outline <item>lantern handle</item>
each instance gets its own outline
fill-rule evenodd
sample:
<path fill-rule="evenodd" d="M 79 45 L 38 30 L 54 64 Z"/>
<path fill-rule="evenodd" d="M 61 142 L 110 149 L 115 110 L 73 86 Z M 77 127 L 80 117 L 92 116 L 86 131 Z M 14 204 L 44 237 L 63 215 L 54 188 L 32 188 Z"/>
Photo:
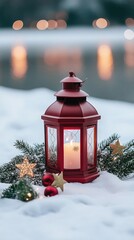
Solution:
<path fill-rule="evenodd" d="M 76 77 L 75 73 L 73 72 L 69 72 L 69 77 Z"/>
<path fill-rule="evenodd" d="M 73 72 L 69 72 L 69 77 L 76 77 L 76 74 Z M 82 87 L 83 83 L 87 80 L 84 80 L 84 82 L 83 80 L 81 84 L 80 82 L 80 87 Z"/>
<path fill-rule="evenodd" d="M 81 88 L 83 85 L 84 82 L 85 84 L 86 80 L 83 80 L 81 84 L 80 85 Z"/>

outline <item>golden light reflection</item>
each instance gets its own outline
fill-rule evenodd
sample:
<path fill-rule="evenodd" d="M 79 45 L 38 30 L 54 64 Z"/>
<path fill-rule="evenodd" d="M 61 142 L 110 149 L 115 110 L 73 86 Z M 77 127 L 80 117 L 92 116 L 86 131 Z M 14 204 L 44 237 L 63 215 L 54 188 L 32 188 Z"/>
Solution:
<path fill-rule="evenodd" d="M 38 21 L 36 25 L 36 27 L 40 30 L 44 30 L 48 28 L 48 22 L 47 21 L 42 19 L 43 20 Z"/>
<path fill-rule="evenodd" d="M 12 74 L 14 77 L 19 79 L 24 77 L 27 71 L 27 54 L 26 50 L 24 46 L 19 45 L 14 47 L 13 48 L 11 52 L 11 62 Z"/>
<path fill-rule="evenodd" d="M 124 60 L 126 65 L 130 68 L 134 68 L 134 42 L 127 42 L 125 45 L 125 55 Z"/>
<path fill-rule="evenodd" d="M 93 26 L 96 25 L 97 27 L 103 29 L 101 28 L 106 28 L 108 25 L 108 21 L 107 20 L 103 18 L 100 18 L 98 19 L 94 22 L 93 20 Z"/>
<path fill-rule="evenodd" d="M 100 45 L 97 52 L 97 66 L 99 77 L 103 80 L 110 80 L 111 76 L 112 76 L 113 68 L 113 58 L 112 51 L 109 45 Z"/>
<path fill-rule="evenodd" d="M 13 23 L 12 28 L 15 30 L 19 30 L 23 28 L 23 22 L 21 20 L 17 20 Z"/>
<path fill-rule="evenodd" d="M 59 69 L 59 71 L 66 71 L 70 69 L 74 69 L 72 70 L 76 72 L 76 73 L 80 71 L 82 67 L 82 57 L 81 50 L 77 49 L 70 50 L 63 48 L 57 48 L 53 49 L 49 49 L 45 51 L 44 56 L 44 63 L 48 65 L 49 66 L 54 67 Z"/>

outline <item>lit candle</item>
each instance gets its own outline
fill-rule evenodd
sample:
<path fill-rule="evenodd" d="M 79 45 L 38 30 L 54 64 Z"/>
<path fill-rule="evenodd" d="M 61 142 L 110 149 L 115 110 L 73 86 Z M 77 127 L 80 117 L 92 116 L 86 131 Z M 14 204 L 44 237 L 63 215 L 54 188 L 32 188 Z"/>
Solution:
<path fill-rule="evenodd" d="M 80 143 L 76 142 L 72 142 L 72 141 L 68 143 L 65 143 L 64 146 L 64 168 L 67 169 L 79 169 L 80 167 Z"/>

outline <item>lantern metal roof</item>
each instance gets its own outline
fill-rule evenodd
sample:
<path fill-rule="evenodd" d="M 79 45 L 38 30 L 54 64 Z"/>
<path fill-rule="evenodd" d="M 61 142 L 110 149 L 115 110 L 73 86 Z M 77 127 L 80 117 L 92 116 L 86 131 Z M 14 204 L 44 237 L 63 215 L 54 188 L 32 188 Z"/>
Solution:
<path fill-rule="evenodd" d="M 83 83 L 82 79 L 77 78 L 73 72 L 69 72 L 69 77 L 64 78 L 61 82 L 63 86 L 63 89 L 56 93 L 55 95 L 57 98 L 57 100 L 49 106 L 45 113 L 42 117 L 43 120 L 45 116 L 47 117 L 66 118 L 92 118 L 97 120 L 101 118 L 97 111 L 90 103 L 86 101 L 86 96 L 87 98 L 88 94 L 80 89 Z"/>

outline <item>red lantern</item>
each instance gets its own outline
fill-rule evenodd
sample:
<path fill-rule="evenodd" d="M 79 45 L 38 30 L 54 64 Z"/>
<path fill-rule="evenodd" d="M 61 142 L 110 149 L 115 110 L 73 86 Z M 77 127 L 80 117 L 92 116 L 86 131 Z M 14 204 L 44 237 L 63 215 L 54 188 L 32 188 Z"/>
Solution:
<path fill-rule="evenodd" d="M 45 143 L 46 165 L 46 169 L 48 172 L 57 173 L 63 171 L 64 179 L 69 182 L 79 182 L 84 183 L 93 181 L 97 177 L 100 175 L 97 169 L 97 122 L 100 116 L 94 107 L 90 103 L 85 100 L 88 94 L 80 89 L 82 85 L 83 81 L 78 78 L 76 78 L 74 73 L 70 71 L 70 77 L 64 78 L 61 82 L 63 85 L 63 89 L 55 94 L 57 100 L 51 105 L 48 108 L 42 117 L 44 121 L 45 133 Z"/>

